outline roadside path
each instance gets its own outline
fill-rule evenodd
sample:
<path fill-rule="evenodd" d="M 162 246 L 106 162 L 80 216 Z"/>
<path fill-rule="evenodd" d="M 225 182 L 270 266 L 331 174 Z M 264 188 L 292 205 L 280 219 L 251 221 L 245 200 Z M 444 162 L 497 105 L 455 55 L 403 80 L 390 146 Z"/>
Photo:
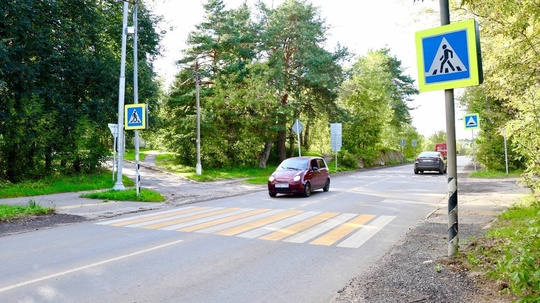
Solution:
<path fill-rule="evenodd" d="M 26 205 L 31 199 L 42 206 L 54 208 L 58 214 L 76 215 L 89 219 L 107 218 L 129 213 L 168 208 L 220 198 L 240 195 L 252 192 L 265 190 L 266 186 L 245 184 L 240 180 L 232 180 L 212 182 L 198 182 L 186 179 L 174 174 L 159 170 L 155 164 L 155 155 L 151 156 L 140 162 L 141 187 L 154 190 L 166 197 L 166 201 L 162 203 L 156 203 L 125 201 L 107 201 L 96 199 L 89 199 L 79 197 L 84 192 L 76 192 L 15 198 L 0 199 L 0 204 L 15 205 Z M 124 161 L 122 173 L 135 181 L 135 162 Z"/>

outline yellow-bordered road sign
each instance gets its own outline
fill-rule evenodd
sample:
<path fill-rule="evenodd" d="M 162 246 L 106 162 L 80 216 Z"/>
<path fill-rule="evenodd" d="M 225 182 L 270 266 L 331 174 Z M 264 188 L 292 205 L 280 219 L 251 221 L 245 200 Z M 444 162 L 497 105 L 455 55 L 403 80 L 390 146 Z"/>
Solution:
<path fill-rule="evenodd" d="M 466 114 L 464 117 L 465 129 L 475 129 L 479 128 L 479 114 L 475 113 L 473 114 Z"/>
<path fill-rule="evenodd" d="M 147 104 L 131 104 L 129 105 L 125 105 L 125 129 L 128 130 L 147 129 Z"/>
<path fill-rule="evenodd" d="M 483 83 L 483 74 L 481 64 L 481 56 L 478 30 L 478 26 L 475 20 L 468 20 L 422 31 L 416 32 L 416 42 L 419 88 L 420 92 L 458 88 L 477 85 Z"/>

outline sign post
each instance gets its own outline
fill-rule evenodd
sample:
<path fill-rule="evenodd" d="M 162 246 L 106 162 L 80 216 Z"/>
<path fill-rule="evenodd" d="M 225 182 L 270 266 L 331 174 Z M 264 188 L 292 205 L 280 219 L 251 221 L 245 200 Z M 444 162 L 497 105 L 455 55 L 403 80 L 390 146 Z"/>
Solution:
<path fill-rule="evenodd" d="M 113 151 L 112 170 L 112 180 L 114 183 L 114 177 L 116 166 L 116 158 L 117 154 L 116 151 L 117 149 L 116 148 L 118 133 L 118 124 L 109 123 L 108 126 L 113 136 Z"/>
<path fill-rule="evenodd" d="M 299 156 L 301 156 L 301 150 L 300 137 L 300 133 L 301 133 L 303 129 L 303 124 L 298 120 L 300 119 L 296 119 L 295 123 L 292 126 L 292 130 L 297 134 L 298 148 L 299 152 Z"/>
<path fill-rule="evenodd" d="M 331 145 L 332 149 L 335 153 L 335 165 L 336 171 L 337 173 L 338 163 L 338 153 L 341 149 L 342 145 L 342 124 L 340 123 L 333 123 L 330 125 L 331 129 Z"/>
<path fill-rule="evenodd" d="M 477 170 L 475 154 L 475 145 L 474 141 L 475 141 L 474 133 L 474 129 L 480 128 L 479 127 L 479 115 L 475 113 L 476 114 L 468 114 L 464 116 L 465 128 L 466 129 L 471 129 L 472 139 L 473 158 L 473 162 L 475 171 Z"/>
<path fill-rule="evenodd" d="M 455 121 L 454 88 L 478 85 L 483 82 L 481 62 L 480 43 L 478 32 L 478 26 L 475 20 L 471 20 L 450 24 L 449 0 L 440 0 L 440 17 L 442 26 L 422 31 L 416 33 L 417 59 L 420 92 L 439 90 L 445 90 L 445 97 L 448 171 L 447 175 L 448 185 L 448 257 L 454 256 L 458 250 L 458 210 L 456 142 Z"/>
<path fill-rule="evenodd" d="M 148 128 L 148 105 L 136 103 L 136 104 L 125 105 L 125 130 L 135 130 L 135 155 L 136 161 L 135 165 L 136 175 L 136 191 L 138 196 L 140 192 L 140 178 L 139 149 L 139 137 L 138 130 Z"/>

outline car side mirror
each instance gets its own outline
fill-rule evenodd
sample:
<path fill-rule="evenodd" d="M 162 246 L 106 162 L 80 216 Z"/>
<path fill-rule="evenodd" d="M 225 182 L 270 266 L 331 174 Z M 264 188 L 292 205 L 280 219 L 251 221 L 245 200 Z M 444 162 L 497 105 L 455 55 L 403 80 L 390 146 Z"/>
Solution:
<path fill-rule="evenodd" d="M 314 171 L 318 170 L 319 168 L 317 166 L 313 166 L 312 169 Z"/>

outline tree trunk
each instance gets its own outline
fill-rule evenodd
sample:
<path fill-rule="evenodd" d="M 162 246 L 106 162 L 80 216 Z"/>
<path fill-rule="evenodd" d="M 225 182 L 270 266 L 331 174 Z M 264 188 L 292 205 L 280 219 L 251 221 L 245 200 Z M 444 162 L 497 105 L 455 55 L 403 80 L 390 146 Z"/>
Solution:
<path fill-rule="evenodd" d="M 273 144 L 271 140 L 270 140 L 266 142 L 265 145 L 263 152 L 259 160 L 259 168 L 263 169 L 266 168 L 266 165 L 270 155 L 271 149 Z"/>
<path fill-rule="evenodd" d="M 46 172 L 50 172 L 52 168 L 52 149 L 51 147 L 47 147 L 46 149 L 45 158 L 45 168 Z"/>
<path fill-rule="evenodd" d="M 310 146 L 309 137 L 310 124 L 311 120 L 309 119 L 308 119 L 305 127 L 304 134 L 302 142 L 302 146 L 305 150 L 309 150 Z"/>
<path fill-rule="evenodd" d="M 282 130 L 278 131 L 278 153 L 280 161 L 282 161 L 286 159 L 287 158 L 286 151 L 286 138 L 287 130 Z"/>
<path fill-rule="evenodd" d="M 288 141 L 289 143 L 290 157 L 294 157 L 295 156 L 295 152 L 297 149 L 297 134 L 291 131 L 288 131 L 289 137 L 288 135 L 289 139 Z"/>

